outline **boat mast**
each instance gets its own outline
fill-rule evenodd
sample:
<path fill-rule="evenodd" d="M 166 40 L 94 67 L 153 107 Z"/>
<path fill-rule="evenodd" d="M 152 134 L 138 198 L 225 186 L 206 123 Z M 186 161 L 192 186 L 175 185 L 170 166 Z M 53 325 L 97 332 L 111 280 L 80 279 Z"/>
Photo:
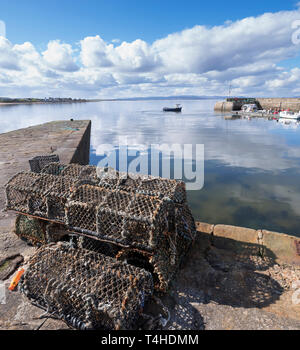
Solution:
<path fill-rule="evenodd" d="M 229 85 L 228 98 L 232 97 L 231 96 L 232 84 L 230 83 Z"/>

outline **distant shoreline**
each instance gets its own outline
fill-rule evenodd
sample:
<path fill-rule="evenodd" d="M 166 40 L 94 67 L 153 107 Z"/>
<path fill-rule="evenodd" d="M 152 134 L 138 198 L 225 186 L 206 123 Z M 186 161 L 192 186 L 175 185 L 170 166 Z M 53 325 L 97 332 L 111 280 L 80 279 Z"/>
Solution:
<path fill-rule="evenodd" d="M 93 102 L 95 101 L 91 101 L 85 100 L 87 101 L 76 101 L 68 102 L 69 101 L 62 102 L 43 102 L 39 101 L 33 102 L 0 102 L 0 106 L 11 105 L 24 105 L 41 104 L 49 105 L 58 104 L 65 104 L 82 103 Z"/>
<path fill-rule="evenodd" d="M 163 97 L 157 96 L 153 96 L 149 97 L 115 98 L 91 99 L 74 100 L 70 101 L 66 100 L 67 101 L 41 101 L 43 100 L 35 101 L 15 101 L 6 101 L 0 102 L 0 106 L 19 105 L 45 104 L 68 104 L 77 103 L 100 102 L 108 102 L 137 101 L 135 102 L 142 101 L 174 101 L 205 100 L 213 100 L 223 98 L 220 96 L 161 96 Z"/>

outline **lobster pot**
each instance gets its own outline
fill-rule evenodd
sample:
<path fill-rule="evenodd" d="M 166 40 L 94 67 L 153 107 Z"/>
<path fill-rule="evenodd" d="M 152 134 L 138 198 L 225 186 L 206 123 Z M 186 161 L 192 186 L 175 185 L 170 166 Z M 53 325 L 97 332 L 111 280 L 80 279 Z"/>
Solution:
<path fill-rule="evenodd" d="M 66 166 L 56 162 L 46 165 L 41 171 L 41 173 L 53 175 L 59 176 Z"/>
<path fill-rule="evenodd" d="M 182 204 L 186 202 L 186 192 L 185 183 L 181 181 L 167 179 L 159 178 L 145 178 L 147 179 L 142 179 L 137 190 L 140 193 L 151 196 L 156 196 L 162 198 L 168 198 L 173 201 L 177 204 Z"/>
<path fill-rule="evenodd" d="M 34 246 L 38 246 L 43 245 L 47 243 L 46 230 L 47 225 L 45 221 L 32 218 L 21 214 L 17 216 L 15 224 L 15 231 L 16 235 L 24 240 L 29 244 Z"/>
<path fill-rule="evenodd" d="M 153 276 L 155 290 L 166 292 L 169 287 L 171 281 L 174 277 L 181 263 L 184 259 L 196 234 L 196 229 L 194 220 L 188 206 L 183 206 L 176 209 L 175 220 L 176 224 L 175 231 L 166 233 L 160 241 L 159 248 L 154 250 L 151 254 L 144 251 L 138 251 L 126 248 L 120 250 L 117 254 L 117 258 L 121 260 L 137 266 L 142 267 L 151 272 Z"/>
<path fill-rule="evenodd" d="M 94 181 L 95 184 L 98 184 L 99 180 L 97 174 L 97 169 L 95 166 L 87 165 L 86 166 L 82 166 L 82 170 L 80 174 L 80 179 Z"/>
<path fill-rule="evenodd" d="M 67 201 L 75 187 L 76 183 L 74 179 L 67 177 L 52 176 L 52 181 L 53 179 L 52 185 L 48 192 L 45 195 L 47 207 L 47 218 L 53 221 L 65 223 L 65 208 Z"/>
<path fill-rule="evenodd" d="M 83 186 L 78 186 L 71 196 L 69 201 L 66 206 L 66 224 L 71 228 L 76 231 L 89 233 L 93 235 L 97 235 L 97 211 L 98 206 L 102 204 L 105 200 L 108 194 L 107 190 L 102 188 L 96 187 L 89 185 L 81 185 Z"/>
<path fill-rule="evenodd" d="M 190 210 L 186 204 L 182 206 L 176 206 L 175 213 L 175 233 L 170 233 L 165 241 L 161 242 L 160 249 L 156 251 L 154 255 L 150 260 L 151 263 L 154 267 L 154 271 L 158 276 L 160 285 L 159 288 L 165 291 L 168 287 L 170 282 L 174 277 L 180 265 L 187 254 L 196 235 L 196 227 L 194 219 Z"/>
<path fill-rule="evenodd" d="M 96 166 L 81 166 L 77 164 L 64 165 L 59 163 L 51 163 L 44 167 L 41 173 L 65 177 L 70 178 L 78 184 L 88 183 L 89 184 L 98 185 L 99 181 L 96 170 Z"/>
<path fill-rule="evenodd" d="M 29 213 L 28 201 L 31 195 L 31 189 L 35 182 L 39 177 L 39 175 L 34 173 L 26 172 L 21 172 L 12 177 L 5 187 L 6 197 L 6 208 L 9 210 L 13 210 L 25 213 Z"/>
<path fill-rule="evenodd" d="M 27 173 L 20 173 L 13 177 L 6 186 L 7 209 L 15 210 L 22 213 L 47 219 L 59 221 L 63 222 L 65 214 L 65 205 L 75 184 L 74 180 L 70 178 L 46 174 L 38 174 L 31 172 Z"/>
<path fill-rule="evenodd" d="M 76 246 L 79 248 L 85 249 L 99 253 L 106 255 L 104 256 L 109 256 L 113 258 L 115 258 L 121 249 L 118 245 L 112 243 L 97 239 L 94 237 L 86 235 L 80 235 L 76 236 L 72 236 L 73 243 L 75 241 Z"/>
<path fill-rule="evenodd" d="M 65 167 L 61 173 L 62 176 L 73 177 L 71 178 L 78 179 L 80 176 L 80 174 L 82 170 L 82 166 L 78 164 L 70 164 L 66 166 Z"/>
<path fill-rule="evenodd" d="M 186 204 L 185 204 L 181 206 L 176 206 L 175 215 L 175 223 L 177 236 L 183 239 L 188 242 L 192 242 L 195 238 L 196 234 L 196 227 L 194 219 L 191 211 L 188 205 Z"/>
<path fill-rule="evenodd" d="M 31 194 L 28 200 L 28 206 L 29 210 L 28 214 L 44 218 L 49 218 L 48 211 L 47 195 L 53 186 L 55 182 L 58 178 L 56 176 L 43 174 L 39 174 L 39 176 L 33 185 L 31 189 Z"/>
<path fill-rule="evenodd" d="M 98 185 L 101 187 L 106 188 L 112 190 L 117 190 L 119 187 L 120 177 L 123 178 L 125 177 L 125 173 L 122 173 L 118 171 L 108 168 L 99 168 L 98 166 L 97 171 L 97 175 L 99 179 L 99 181 Z"/>
<path fill-rule="evenodd" d="M 42 174 L 38 174 L 31 172 L 26 173 L 20 173 L 13 177 L 6 186 L 7 209 L 15 210 L 27 214 L 47 218 L 47 210 L 46 195 L 53 185 L 53 182 L 58 178 L 51 175 Z"/>
<path fill-rule="evenodd" d="M 186 202 L 186 192 L 185 183 L 181 181 L 166 179 L 144 175 L 140 175 L 128 173 L 113 171 L 109 171 L 106 173 L 103 171 L 100 179 L 99 186 L 110 189 L 123 191 L 131 193 L 138 193 L 154 197 L 158 197 L 162 199 L 167 198 L 173 201 L 177 204 L 182 204 Z M 101 174 L 101 170 L 99 170 L 97 175 Z"/>
<path fill-rule="evenodd" d="M 29 173 L 20 173 L 13 177 L 6 186 L 7 209 L 15 210 L 21 212 L 25 214 L 36 215 L 46 217 L 47 215 L 46 199 L 43 195 L 51 188 L 53 179 L 50 175 L 45 175 L 33 173 L 27 172 Z"/>
<path fill-rule="evenodd" d="M 59 156 L 57 155 L 46 155 L 44 156 L 39 156 L 35 157 L 29 161 L 31 171 L 36 173 L 40 173 L 43 168 L 50 163 L 57 162 L 59 162 Z"/>
<path fill-rule="evenodd" d="M 139 193 L 150 196 L 162 198 L 168 198 L 178 204 L 182 204 L 186 202 L 186 192 L 185 183 L 182 181 L 166 179 L 145 175 L 136 174 L 124 172 L 120 172 L 110 168 L 102 168 L 94 166 L 84 166 L 77 164 L 70 164 L 69 166 L 61 165 L 63 170 L 57 172 L 57 175 L 67 176 L 79 180 L 90 180 L 90 183 L 94 185 L 112 190 L 118 190 L 133 193 Z M 49 171 L 46 168 L 45 171 Z"/>
<path fill-rule="evenodd" d="M 94 235 L 102 239 L 107 240 L 118 244 L 129 245 L 136 248 L 150 250 L 154 249 L 163 237 L 164 232 L 169 231 L 168 219 L 174 209 L 172 202 L 162 200 L 158 198 L 146 196 L 139 194 L 130 194 L 126 192 L 118 191 L 110 191 L 99 187 L 87 185 L 83 185 L 78 187 L 71 196 L 66 208 L 66 217 L 67 225 L 73 230 Z"/>
<path fill-rule="evenodd" d="M 46 239 L 46 243 L 56 243 L 60 241 L 67 241 L 69 242 L 71 238 L 69 234 L 70 234 L 65 226 L 61 224 L 49 222 L 49 223 L 46 224 L 46 230 L 45 235 Z"/>
<path fill-rule="evenodd" d="M 70 241 L 69 233 L 63 225 L 55 223 L 51 223 L 46 221 L 30 217 L 26 215 L 18 214 L 15 223 L 15 232 L 18 237 L 25 241 L 29 244 L 34 246 L 39 247 L 48 243 L 57 242 L 63 240 Z"/>
<path fill-rule="evenodd" d="M 91 166 L 83 166 L 72 164 L 65 166 L 58 163 L 51 163 L 43 169 L 42 173 L 20 173 L 14 176 L 6 186 L 7 209 L 13 210 L 28 216 L 33 216 L 48 222 L 45 233 L 44 225 L 39 229 L 40 222 L 21 220 L 18 224 L 18 235 L 25 238 L 30 242 L 41 244 L 62 240 L 71 239 L 74 245 L 81 249 L 86 249 L 135 263 L 151 272 L 155 278 L 155 288 L 165 291 L 194 239 L 196 231 L 194 219 L 186 202 L 186 193 L 184 183 L 172 180 L 143 176 L 130 176 L 126 173 L 117 172 L 108 168 L 98 168 Z"/>
<path fill-rule="evenodd" d="M 123 237 L 126 237 L 126 241 L 130 244 L 130 246 L 151 251 L 158 248 L 161 241 L 165 239 L 165 235 L 169 230 L 169 218 L 172 214 L 174 207 L 172 202 L 162 200 L 158 198 L 141 195 L 136 193 L 137 194 L 126 194 L 132 198 L 126 210 L 126 215 L 122 223 L 122 229 L 121 233 Z M 98 214 L 98 218 L 101 218 L 104 213 L 109 215 L 109 210 L 101 207 Z"/>
<path fill-rule="evenodd" d="M 22 278 L 20 284 L 20 289 L 32 302 L 63 320 L 75 329 L 126 330 L 134 329 L 140 313 L 146 301 L 153 294 L 153 283 L 151 274 L 144 270 L 103 255 L 83 249 L 73 248 L 64 243 L 45 245 L 30 259 L 28 268 Z"/>
<path fill-rule="evenodd" d="M 189 250 L 193 241 L 194 241 L 196 234 L 196 227 L 194 219 L 190 210 L 186 204 L 181 206 L 176 206 L 175 213 L 175 232 L 169 233 L 166 239 L 160 243 L 160 247 L 150 259 L 150 261 L 154 268 L 154 273 L 158 274 L 159 284 L 159 288 L 162 290 L 166 290 L 170 282 L 174 277 L 179 267 Z"/>
<path fill-rule="evenodd" d="M 134 245 L 134 242 L 128 240 L 128 233 L 126 225 L 130 219 L 130 216 L 127 210 L 128 210 L 134 198 L 125 192 L 109 191 L 105 201 L 102 205 L 97 208 L 97 232 L 99 236 L 107 239 L 113 242 L 125 245 L 131 244 Z M 138 217 L 137 220 L 138 223 Z"/>
<path fill-rule="evenodd" d="M 96 185 L 98 184 L 99 180 L 97 176 L 97 168 L 94 166 L 89 166 L 91 165 L 84 166 L 77 164 L 70 164 L 66 166 L 63 169 L 59 175 L 73 178 L 74 180 L 81 181 L 86 181 L 91 184 Z"/>

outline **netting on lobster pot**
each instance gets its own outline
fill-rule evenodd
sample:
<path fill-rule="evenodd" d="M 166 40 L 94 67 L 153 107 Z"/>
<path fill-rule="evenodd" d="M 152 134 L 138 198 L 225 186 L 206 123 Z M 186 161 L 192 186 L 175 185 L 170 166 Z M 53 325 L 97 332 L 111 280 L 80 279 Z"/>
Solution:
<path fill-rule="evenodd" d="M 61 165 L 49 164 L 42 172 L 70 177 L 79 181 L 87 181 L 87 183 L 112 190 L 118 190 L 133 193 L 137 192 L 145 195 L 162 198 L 168 198 L 176 204 L 184 204 L 186 201 L 186 192 L 185 183 L 182 181 L 174 180 L 146 175 L 137 174 L 118 171 L 108 167 L 84 166 L 77 164 Z"/>
<path fill-rule="evenodd" d="M 46 244 L 51 243 L 55 243 L 61 241 L 71 242 L 70 241 L 70 233 L 64 225 L 56 223 L 48 222 L 47 221 L 46 228 L 46 234 L 45 232 L 46 239 Z"/>
<path fill-rule="evenodd" d="M 65 214 L 65 205 L 75 185 L 75 179 L 42 173 L 38 174 L 31 172 L 26 173 L 19 173 L 10 180 L 6 186 L 7 209 L 18 211 L 25 214 L 63 222 Z"/>
<path fill-rule="evenodd" d="M 29 161 L 31 171 L 36 173 L 40 173 L 43 168 L 50 163 L 57 162 L 59 162 L 59 156 L 57 155 L 45 155 L 43 156 L 39 156 L 35 157 Z"/>
<path fill-rule="evenodd" d="M 29 244 L 35 246 L 39 246 L 43 245 L 47 243 L 46 230 L 47 225 L 45 221 L 40 220 L 28 217 L 29 216 L 19 214 L 16 219 L 15 226 L 15 232 L 18 237 L 24 240 Z"/>
<path fill-rule="evenodd" d="M 120 250 L 121 250 L 121 247 L 111 242 L 107 242 L 102 240 L 100 240 L 93 236 L 84 235 L 82 234 L 78 234 L 80 235 L 72 236 L 71 234 L 72 240 L 76 242 L 75 243 L 78 248 L 86 249 L 94 252 L 103 254 L 110 257 L 115 258 Z"/>
<path fill-rule="evenodd" d="M 53 175 L 55 175 L 59 176 L 66 166 L 60 163 L 55 162 L 47 165 L 42 169 L 41 173 Z"/>
<path fill-rule="evenodd" d="M 97 176 L 97 168 L 94 166 L 88 165 L 84 166 L 77 164 L 73 164 L 73 163 L 68 165 L 64 165 L 62 170 L 59 175 L 66 177 L 69 177 L 79 182 L 78 183 L 78 184 L 82 183 L 83 184 L 85 183 L 93 185 L 98 185 L 99 181 L 99 180 Z"/>
<path fill-rule="evenodd" d="M 87 165 L 86 166 L 82 166 L 82 170 L 80 173 L 80 174 L 79 178 L 82 179 L 93 181 L 94 181 L 95 184 L 98 184 L 99 180 L 97 174 L 97 169 L 95 166 Z"/>
<path fill-rule="evenodd" d="M 147 178 L 142 180 L 140 185 L 138 188 L 138 192 L 145 194 L 162 198 L 168 198 L 175 202 L 173 203 L 183 204 L 186 200 L 186 192 L 185 183 L 181 181 L 174 180 L 162 178 Z"/>
<path fill-rule="evenodd" d="M 66 206 L 66 222 L 69 227 L 76 231 L 88 233 L 95 235 L 97 232 L 97 207 L 103 203 L 105 199 L 108 194 L 107 190 L 102 188 L 89 185 L 82 185 L 77 187 L 75 191 L 72 193 Z"/>
<path fill-rule="evenodd" d="M 118 244 L 127 245 L 143 249 L 153 249 L 157 244 L 163 232 L 168 230 L 168 217 L 170 214 L 170 207 L 172 207 L 172 203 L 152 197 L 120 191 L 112 191 L 95 186 L 86 185 L 78 186 L 72 194 L 66 208 L 66 215 L 67 225 L 77 231 L 94 235 L 98 237 Z"/>
<path fill-rule="evenodd" d="M 138 317 L 146 302 L 153 292 L 153 283 L 151 274 L 144 270 L 103 255 L 83 249 L 71 247 L 68 243 L 51 244 L 41 247 L 29 261 L 29 266 L 20 282 L 20 289 L 34 304 L 46 310 L 76 329 L 129 330 L 135 328 Z"/>
<path fill-rule="evenodd" d="M 175 232 L 169 232 L 165 235 L 165 239 L 160 241 L 160 249 L 156 251 L 154 255 L 149 260 L 154 268 L 154 272 L 158 277 L 159 283 L 156 288 L 165 291 L 168 289 L 170 284 L 189 250 L 196 234 L 196 228 L 194 220 L 190 210 L 186 204 L 182 206 L 177 206 L 175 212 Z"/>
<path fill-rule="evenodd" d="M 155 289 L 164 292 L 168 290 L 170 283 L 174 277 L 181 263 L 184 259 L 190 248 L 196 234 L 196 229 L 194 220 L 190 210 L 187 205 L 183 206 L 176 206 L 175 213 L 175 227 L 173 231 L 165 232 L 159 236 L 159 242 L 156 248 L 149 252 L 128 248 L 120 249 L 116 257 L 121 260 L 133 265 L 142 267 L 151 272 L 153 276 L 154 285 Z"/>
<path fill-rule="evenodd" d="M 97 167 L 97 176 L 99 180 L 98 185 L 101 187 L 106 188 L 112 190 L 117 190 L 119 185 L 120 177 L 124 177 L 125 172 L 124 174 L 111 168 L 107 167 L 108 168 L 103 168 Z"/>
<path fill-rule="evenodd" d="M 45 194 L 47 206 L 47 217 L 52 220 L 64 223 L 65 221 L 65 209 L 67 201 L 71 195 L 72 191 L 74 191 L 76 184 L 76 180 L 72 178 L 68 177 L 52 176 L 52 185 L 48 192 Z"/>
<path fill-rule="evenodd" d="M 195 238 L 196 232 L 196 226 L 194 218 L 188 204 L 185 204 L 181 206 L 176 206 L 175 212 L 176 230 L 178 236 L 183 238 L 184 239 L 188 242 L 192 242 Z"/>
<path fill-rule="evenodd" d="M 159 248 L 161 240 L 164 239 L 164 234 L 169 231 L 169 218 L 172 214 L 174 207 L 173 202 L 162 200 L 156 197 L 147 196 L 137 193 L 133 194 L 127 194 L 132 198 L 126 210 L 126 216 L 123 221 L 122 232 L 122 236 L 126 238 L 130 245 L 137 248 L 152 251 Z M 101 208 L 99 212 L 106 209 Z"/>
<path fill-rule="evenodd" d="M 153 197 L 168 198 L 178 204 L 182 204 L 186 202 L 186 192 L 185 183 L 182 181 L 168 179 L 146 175 L 122 172 L 116 171 L 112 169 L 101 169 L 97 168 L 97 174 L 100 179 L 99 186 L 114 190 L 118 190 L 133 193 L 139 193 Z"/>
<path fill-rule="evenodd" d="M 39 178 L 39 174 L 28 172 L 21 172 L 13 176 L 5 186 L 6 198 L 6 208 L 10 210 L 15 210 L 20 212 L 29 213 L 28 200 L 31 195 L 31 189 L 35 182 Z"/>
<path fill-rule="evenodd" d="M 82 170 L 82 166 L 78 164 L 70 164 L 66 166 L 65 167 L 61 173 L 62 176 L 73 177 L 71 178 L 78 179 Z"/>
<path fill-rule="evenodd" d="M 45 218 L 49 218 L 47 198 L 49 192 L 53 187 L 56 181 L 60 179 L 57 176 L 45 174 L 40 174 L 30 189 L 31 193 L 28 200 L 28 207 L 29 209 L 28 214 Z"/>

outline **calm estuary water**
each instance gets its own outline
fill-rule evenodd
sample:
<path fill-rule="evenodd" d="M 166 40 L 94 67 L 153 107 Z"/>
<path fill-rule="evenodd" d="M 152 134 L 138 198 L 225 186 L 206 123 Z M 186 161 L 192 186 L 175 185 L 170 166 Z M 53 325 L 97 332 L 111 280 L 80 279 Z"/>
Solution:
<path fill-rule="evenodd" d="M 300 126 L 296 124 L 285 125 L 274 120 L 258 119 L 226 119 L 223 115 L 214 113 L 213 108 L 216 101 L 210 100 L 201 101 L 177 101 L 183 104 L 182 114 L 162 113 L 162 107 L 174 105 L 174 101 L 146 101 L 106 102 L 78 104 L 4 106 L 0 108 L 0 133 L 54 120 L 71 119 L 92 119 L 91 163 L 96 165 L 101 158 L 97 152 L 100 144 L 111 144 L 116 146 L 123 141 L 133 145 L 143 145 L 147 148 L 151 144 L 205 144 L 205 170 L 204 187 L 198 191 L 189 191 L 188 199 L 196 219 L 204 222 L 238 225 L 257 229 L 262 228 L 289 233 L 300 237 Z"/>

